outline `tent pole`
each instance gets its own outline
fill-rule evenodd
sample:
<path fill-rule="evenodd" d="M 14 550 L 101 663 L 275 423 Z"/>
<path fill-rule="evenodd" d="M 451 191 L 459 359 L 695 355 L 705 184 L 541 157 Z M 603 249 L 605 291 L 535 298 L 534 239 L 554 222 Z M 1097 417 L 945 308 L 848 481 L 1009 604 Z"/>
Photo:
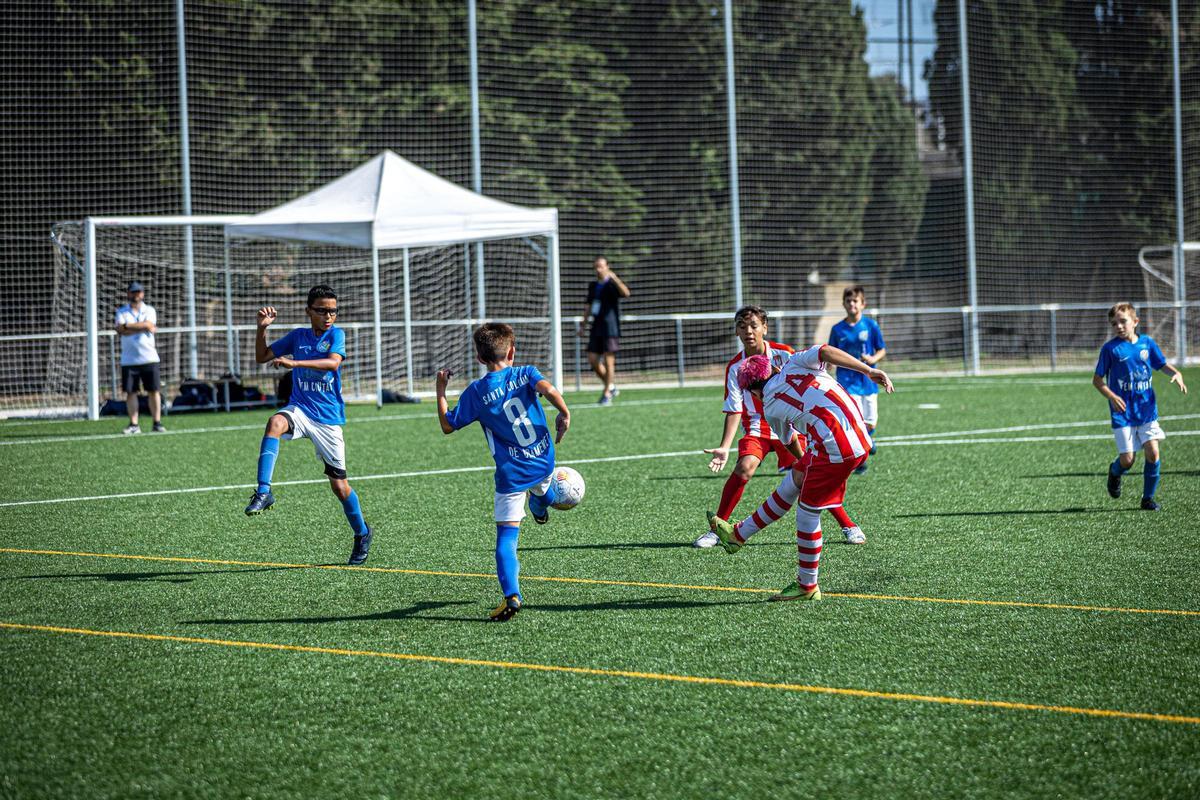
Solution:
<path fill-rule="evenodd" d="M 232 294 L 230 260 L 230 245 L 228 235 L 225 233 L 223 245 L 225 274 L 225 317 L 228 372 L 232 376 L 237 374 L 238 359 L 235 353 L 235 335 L 233 323 Z"/>
<path fill-rule="evenodd" d="M 468 0 L 469 58 L 471 112 L 471 141 L 473 190 L 482 196 L 481 144 L 480 139 L 480 94 L 478 76 L 478 34 L 476 0 Z M 484 246 L 482 241 L 476 244 L 477 317 L 482 320 L 486 315 L 486 309 L 484 283 Z M 468 308 L 468 317 L 472 316 Z"/>
<path fill-rule="evenodd" d="M 382 351 L 381 306 L 381 296 L 379 258 L 378 248 L 373 242 L 372 245 L 373 323 L 374 333 L 376 393 L 377 408 L 381 408 L 383 404 Z"/>
<path fill-rule="evenodd" d="M 562 324 L 560 290 L 559 239 L 557 229 L 549 235 L 549 248 L 548 259 L 550 302 L 551 334 L 552 381 L 559 390 L 563 390 Z"/>
<path fill-rule="evenodd" d="M 406 395 L 414 396 L 414 385 L 412 339 L 410 272 L 410 254 L 408 248 L 403 248 L 403 297 L 405 353 L 406 363 Z"/>
<path fill-rule="evenodd" d="M 87 399 L 87 419 L 98 420 L 99 416 L 98 332 L 97 305 L 98 301 L 96 276 L 97 266 L 96 239 L 96 228 L 94 220 L 89 218 L 85 220 L 85 283 L 86 301 L 85 305 L 86 323 Z"/>

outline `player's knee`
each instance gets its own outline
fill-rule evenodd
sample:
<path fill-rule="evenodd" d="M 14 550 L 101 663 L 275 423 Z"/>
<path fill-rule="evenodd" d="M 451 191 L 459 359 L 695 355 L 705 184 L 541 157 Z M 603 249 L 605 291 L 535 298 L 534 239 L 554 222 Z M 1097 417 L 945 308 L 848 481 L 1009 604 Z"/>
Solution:
<path fill-rule="evenodd" d="M 333 492 L 341 502 L 348 499 L 352 490 L 347 480 L 330 477 L 330 485 Z"/>
<path fill-rule="evenodd" d="M 267 435 L 278 437 L 285 433 L 288 429 L 288 418 L 281 414 L 275 414 L 269 418 L 265 431 Z"/>
<path fill-rule="evenodd" d="M 743 459 L 738 462 L 734 470 L 735 475 L 747 481 L 751 479 L 755 473 L 759 462 L 748 459 Z"/>
<path fill-rule="evenodd" d="M 1119 455 L 1119 461 L 1122 467 L 1127 469 L 1134 464 L 1136 457 L 1135 453 L 1123 453 Z"/>

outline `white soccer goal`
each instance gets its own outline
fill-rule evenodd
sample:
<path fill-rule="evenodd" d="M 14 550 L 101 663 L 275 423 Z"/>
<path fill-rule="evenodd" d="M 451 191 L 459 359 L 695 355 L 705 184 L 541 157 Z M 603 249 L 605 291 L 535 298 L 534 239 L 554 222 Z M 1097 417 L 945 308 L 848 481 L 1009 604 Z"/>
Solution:
<path fill-rule="evenodd" d="M 1168 357 L 1181 365 L 1200 361 L 1200 242 L 1185 242 L 1180 245 L 1154 245 L 1141 248 L 1137 260 L 1142 268 L 1146 303 L 1139 305 L 1140 329 L 1156 339 Z"/>

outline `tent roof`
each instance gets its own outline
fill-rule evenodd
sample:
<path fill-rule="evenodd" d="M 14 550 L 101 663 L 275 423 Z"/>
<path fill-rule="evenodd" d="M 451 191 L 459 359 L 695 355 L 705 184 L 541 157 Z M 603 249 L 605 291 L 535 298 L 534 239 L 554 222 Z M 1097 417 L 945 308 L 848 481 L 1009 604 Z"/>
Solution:
<path fill-rule="evenodd" d="M 557 231 L 556 209 L 531 209 L 494 200 L 461 187 L 420 168 L 391 151 L 386 151 L 332 182 L 287 203 L 225 226 L 227 236 L 326 243 L 361 248 L 395 249 L 548 234 Z"/>

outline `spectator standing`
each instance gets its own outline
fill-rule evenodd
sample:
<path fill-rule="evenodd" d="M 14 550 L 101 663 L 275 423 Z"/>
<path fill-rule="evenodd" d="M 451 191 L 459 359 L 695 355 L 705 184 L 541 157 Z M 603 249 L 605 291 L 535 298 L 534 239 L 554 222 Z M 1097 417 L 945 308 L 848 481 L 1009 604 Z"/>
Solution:
<path fill-rule="evenodd" d="M 121 353 L 120 360 L 123 386 L 130 423 L 123 431 L 128 435 L 140 433 L 139 420 L 139 390 L 145 390 L 148 395 L 148 402 L 153 421 L 153 432 L 165 432 L 161 420 L 161 386 L 159 364 L 160 360 L 155 347 L 155 337 L 157 318 L 155 309 L 144 302 L 145 290 L 141 283 L 135 281 L 130 283 L 127 290 L 129 302 L 117 309 L 115 316 L 116 331 L 121 337 Z"/>
<path fill-rule="evenodd" d="M 590 320 L 590 330 L 587 351 L 590 366 L 601 381 L 604 388 L 599 401 L 600 405 L 609 405 L 618 391 L 615 385 L 615 356 L 619 349 L 620 327 L 619 300 L 630 297 L 631 291 L 611 269 L 607 260 L 603 255 L 593 261 L 597 279 L 589 284 L 587 296 L 587 309 L 576 333 L 581 337 Z"/>

